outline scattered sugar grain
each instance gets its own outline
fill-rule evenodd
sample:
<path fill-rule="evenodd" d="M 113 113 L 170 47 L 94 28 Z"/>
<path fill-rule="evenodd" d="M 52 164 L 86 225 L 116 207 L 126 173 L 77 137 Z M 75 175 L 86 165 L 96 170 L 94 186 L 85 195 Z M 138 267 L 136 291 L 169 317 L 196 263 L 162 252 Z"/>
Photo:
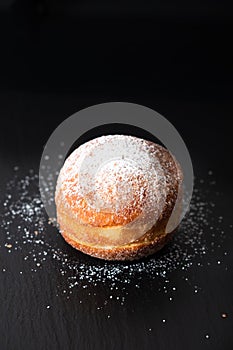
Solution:
<path fill-rule="evenodd" d="M 89 286 L 97 287 L 101 283 L 107 283 L 109 290 L 116 291 L 121 286 L 122 295 L 114 298 L 124 304 L 127 293 L 126 286 L 134 282 L 136 276 L 137 280 L 136 288 L 141 288 L 144 277 L 154 279 L 161 277 L 167 287 L 161 289 L 166 293 L 170 290 L 177 291 L 176 287 L 171 285 L 172 281 L 167 277 L 175 270 L 187 271 L 193 265 L 193 261 L 198 257 L 198 266 L 202 265 L 200 260 L 206 253 L 208 247 L 205 238 L 206 230 L 212 230 L 215 226 L 215 232 L 220 232 L 220 237 L 213 232 L 212 243 L 213 251 L 215 251 L 215 244 L 218 239 L 220 245 L 225 233 L 221 228 L 222 216 L 218 216 L 217 223 L 213 220 L 212 209 L 205 197 L 204 193 L 197 188 L 194 189 L 189 215 L 185 217 L 180 226 L 179 232 L 174 237 L 173 241 L 164 248 L 162 252 L 144 261 L 138 261 L 127 264 L 82 260 L 78 253 L 71 256 L 66 252 L 59 233 L 53 228 L 55 233 L 51 241 L 46 233 L 54 223 L 53 219 L 47 219 L 43 206 L 38 187 L 38 175 L 31 170 L 29 174 L 21 178 L 17 175 L 7 184 L 6 193 L 3 203 L 6 203 L 1 211 L 1 226 L 5 233 L 5 241 L 11 241 L 4 244 L 8 251 L 13 247 L 11 242 L 14 242 L 14 248 L 26 251 L 27 255 L 22 256 L 23 261 L 36 264 L 31 272 L 37 272 L 36 268 L 46 263 L 47 259 L 54 259 L 59 266 L 58 270 L 62 277 L 66 292 L 71 294 L 73 288 L 80 288 L 89 290 Z M 55 189 L 51 180 L 54 176 L 48 170 L 47 188 L 52 201 Z M 113 299 L 112 293 L 108 299 Z M 188 281 L 188 277 L 184 277 L 185 281 Z M 170 296 L 169 301 L 174 300 Z M 17 227 L 16 231 L 12 227 Z"/>

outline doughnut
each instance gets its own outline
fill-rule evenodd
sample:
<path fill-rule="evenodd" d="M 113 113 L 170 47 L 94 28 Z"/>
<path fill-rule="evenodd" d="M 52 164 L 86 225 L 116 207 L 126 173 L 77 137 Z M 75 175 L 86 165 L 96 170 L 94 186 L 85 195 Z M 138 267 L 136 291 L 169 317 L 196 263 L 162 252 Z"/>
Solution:
<path fill-rule="evenodd" d="M 82 252 L 101 259 L 112 260 L 134 260 L 153 254 L 164 246 L 170 239 L 178 226 L 182 205 L 182 193 L 181 188 L 183 177 L 181 167 L 173 155 L 165 148 L 153 142 L 133 136 L 116 134 L 97 137 L 81 145 L 71 153 L 64 163 L 58 176 L 55 194 L 57 221 L 61 234 L 70 245 Z M 167 229 L 169 225 L 171 229 Z"/>

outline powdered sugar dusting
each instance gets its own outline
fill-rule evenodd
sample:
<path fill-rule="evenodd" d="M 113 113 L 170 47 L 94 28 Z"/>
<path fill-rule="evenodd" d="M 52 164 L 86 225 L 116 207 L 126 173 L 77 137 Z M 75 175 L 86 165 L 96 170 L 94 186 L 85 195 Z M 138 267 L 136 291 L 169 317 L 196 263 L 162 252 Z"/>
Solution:
<path fill-rule="evenodd" d="M 56 202 L 68 209 L 79 223 L 98 227 L 98 212 L 105 212 L 109 214 L 103 223 L 104 227 L 112 223 L 126 226 L 134 231 L 134 239 L 139 238 L 153 226 L 167 207 L 171 208 L 175 203 L 167 200 L 169 194 L 176 198 L 177 184 L 181 183 L 181 173 L 177 171 L 175 162 L 165 149 L 160 146 L 148 141 L 133 136 L 119 135 L 109 135 L 96 138 L 82 145 L 68 157 L 59 174 L 56 192 Z M 123 243 L 131 242 L 132 237 L 125 236 L 128 240 Z M 82 214 L 82 218 L 77 211 L 78 206 Z M 83 217 L 84 212 L 88 214 Z"/>

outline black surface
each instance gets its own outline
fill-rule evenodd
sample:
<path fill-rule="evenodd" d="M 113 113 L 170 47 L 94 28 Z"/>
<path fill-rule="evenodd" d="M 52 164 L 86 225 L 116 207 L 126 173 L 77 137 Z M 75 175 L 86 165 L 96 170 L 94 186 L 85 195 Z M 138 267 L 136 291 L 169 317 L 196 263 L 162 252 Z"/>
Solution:
<path fill-rule="evenodd" d="M 192 2 L 192 9 L 180 1 L 175 7 L 168 3 L 164 5 L 153 5 L 149 10 L 138 2 L 135 11 L 130 1 L 128 6 L 118 5 L 117 10 L 109 10 L 103 2 L 100 11 L 84 10 L 71 2 L 38 2 L 16 1 L 13 5 L 0 7 L 1 48 L 0 83 L 0 102 L 1 132 L 0 136 L 1 198 L 5 195 L 5 184 L 14 175 L 13 167 L 19 164 L 22 174 L 32 167 L 38 169 L 43 146 L 56 126 L 73 113 L 85 107 L 102 102 L 117 101 L 135 102 L 153 108 L 172 122 L 182 136 L 190 152 L 198 185 L 200 179 L 206 179 L 209 170 L 213 171 L 216 187 L 208 193 L 207 201 L 215 201 L 214 220 L 222 215 L 224 219 L 220 226 L 226 236 L 215 254 L 208 251 L 206 256 L 194 259 L 194 263 L 185 274 L 191 283 L 185 283 L 183 271 L 177 269 L 169 275 L 170 285 L 177 287 L 172 303 L 162 289 L 161 278 L 151 280 L 146 277 L 136 289 L 137 279 L 127 287 L 126 298 L 122 306 L 116 298 L 108 299 L 111 292 L 108 284 L 100 284 L 96 289 L 89 284 L 87 289 L 78 289 L 69 299 L 61 292 L 64 281 L 59 271 L 59 266 L 51 259 L 36 273 L 31 272 L 32 263 L 23 262 L 24 251 L 10 253 L 4 248 L 5 236 L 2 230 L 0 265 L 6 272 L 0 271 L 0 349 L 7 349 L 155 349 L 233 349 L 232 327 L 233 323 L 232 232 L 232 118 L 232 89 L 231 22 L 230 10 L 225 4 Z M 49 239 L 73 258 L 78 255 L 61 239 L 52 230 L 48 231 Z M 94 263 L 93 259 L 80 255 L 81 262 Z M 194 284 L 200 288 L 199 293 L 194 293 Z M 221 313 L 227 313 L 226 320 L 221 317 Z M 109 304 L 101 307 L 107 299 Z M 203 266 L 196 265 L 200 260 Z M 203 191 L 207 189 L 204 181 Z"/>

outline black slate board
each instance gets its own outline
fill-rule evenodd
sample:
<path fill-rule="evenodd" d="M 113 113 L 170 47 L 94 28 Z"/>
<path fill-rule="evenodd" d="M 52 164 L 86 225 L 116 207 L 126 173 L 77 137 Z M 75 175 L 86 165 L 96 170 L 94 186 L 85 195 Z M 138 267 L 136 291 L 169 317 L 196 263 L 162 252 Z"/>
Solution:
<path fill-rule="evenodd" d="M 233 349 L 232 323 L 233 289 L 232 267 L 233 259 L 231 248 L 233 243 L 232 226 L 232 151 L 231 125 L 232 111 L 230 91 L 231 78 L 228 59 L 228 21 L 217 15 L 207 22 L 200 16 L 188 16 L 181 21 L 161 16 L 142 20 L 122 19 L 120 27 L 117 19 L 99 21 L 69 18 L 51 13 L 25 11 L 27 5 L 19 3 L 8 13 L 1 12 L 1 28 L 4 35 L 2 51 L 0 104 L 1 126 L 0 134 L 1 154 L 0 161 L 1 177 L 0 198 L 1 216 L 5 210 L 3 205 L 7 191 L 5 186 L 17 173 L 19 178 L 24 177 L 32 167 L 37 172 L 43 147 L 54 128 L 67 117 L 81 108 L 108 101 L 125 101 L 137 103 L 151 107 L 169 119 L 180 132 L 191 154 L 196 180 L 196 186 L 205 197 L 205 203 L 216 203 L 208 217 L 210 221 L 204 232 L 206 251 L 204 257 L 194 253 L 191 266 L 185 271 L 178 267 L 167 274 L 169 282 L 160 276 L 151 278 L 148 274 L 132 277 L 129 283 L 116 282 L 112 289 L 112 281 L 101 281 L 96 285 L 88 280 L 68 294 L 70 282 L 60 271 L 67 271 L 61 261 L 53 258 L 51 248 L 44 264 L 37 266 L 32 254 L 32 244 L 18 244 L 21 248 L 17 250 L 6 248 L 7 237 L 14 237 L 22 232 L 14 222 L 11 228 L 11 232 L 7 235 L 2 224 L 0 228 L 0 350 L 11 349 L 220 349 Z M 46 224 L 44 241 L 64 254 L 71 261 L 79 261 L 81 265 L 103 267 L 104 263 L 77 252 L 66 244 L 54 227 Z M 172 242 L 156 256 L 160 259 L 172 248 Z M 77 48 L 72 41 L 77 39 L 77 33 L 83 33 Z M 213 223 L 216 234 L 214 239 L 210 228 Z M 30 194 L 37 193 L 37 189 L 33 187 Z M 217 182 L 214 186 L 209 186 L 212 180 Z M 37 260 L 38 250 L 33 246 Z M 114 263 L 108 266 L 112 272 Z M 124 60 L 120 52 L 125 52 Z"/>

